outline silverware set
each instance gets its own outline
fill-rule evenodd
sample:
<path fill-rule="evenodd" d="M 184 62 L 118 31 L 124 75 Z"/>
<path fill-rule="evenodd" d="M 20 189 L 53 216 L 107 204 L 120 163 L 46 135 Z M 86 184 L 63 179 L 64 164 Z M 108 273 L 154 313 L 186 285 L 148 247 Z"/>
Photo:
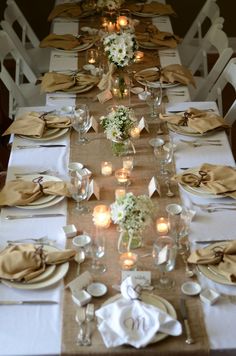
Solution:
<path fill-rule="evenodd" d="M 79 331 L 77 337 L 77 344 L 81 346 L 90 346 L 92 342 L 91 338 L 93 329 L 93 323 L 95 316 L 95 311 L 94 304 L 90 303 L 85 307 L 79 307 L 76 312 L 76 316 L 75 318 L 79 326 Z"/>
<path fill-rule="evenodd" d="M 215 139 L 210 140 L 212 139 L 201 141 L 203 140 L 193 140 L 189 141 L 189 140 L 180 139 L 180 141 L 192 147 L 197 148 L 195 147 L 208 146 L 222 146 L 221 140 L 216 139 L 214 140 Z"/>
<path fill-rule="evenodd" d="M 7 215 L 6 214 L 5 219 L 9 220 L 24 219 L 44 218 L 55 217 L 60 217 L 65 216 L 64 214 L 60 213 L 46 213 L 42 214 L 36 214 L 18 215 Z"/>
<path fill-rule="evenodd" d="M 41 148 L 45 148 L 66 147 L 66 145 L 64 144 L 38 144 L 36 145 L 20 145 L 16 146 L 16 149 L 20 150 L 23 149 Z"/>
<path fill-rule="evenodd" d="M 7 240 L 7 244 L 9 245 L 14 244 L 18 244 L 30 242 L 36 244 L 41 244 L 52 245 L 57 241 L 55 240 L 51 240 L 46 236 L 42 236 L 44 237 L 36 238 L 26 238 L 15 240 Z"/>
<path fill-rule="evenodd" d="M 232 211 L 236 210 L 236 203 L 218 203 L 202 204 L 198 204 L 193 202 L 192 204 L 195 206 L 199 207 L 202 211 L 210 213 L 214 213 L 220 211 L 228 210 L 232 210 Z"/>

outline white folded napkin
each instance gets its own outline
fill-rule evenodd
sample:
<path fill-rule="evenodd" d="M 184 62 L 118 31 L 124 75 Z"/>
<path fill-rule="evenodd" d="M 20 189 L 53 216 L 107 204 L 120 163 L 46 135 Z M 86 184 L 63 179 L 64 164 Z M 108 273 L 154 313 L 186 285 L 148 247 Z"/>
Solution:
<path fill-rule="evenodd" d="M 98 329 L 100 332 L 106 348 L 119 346 L 123 344 L 129 344 L 137 348 L 144 347 L 150 343 L 157 331 L 176 336 L 182 334 L 182 328 L 180 323 L 165 312 L 154 306 L 143 302 L 139 299 L 141 288 L 132 277 L 127 277 L 121 285 L 121 289 L 122 297 L 115 301 L 102 307 L 95 312 L 98 319 Z"/>

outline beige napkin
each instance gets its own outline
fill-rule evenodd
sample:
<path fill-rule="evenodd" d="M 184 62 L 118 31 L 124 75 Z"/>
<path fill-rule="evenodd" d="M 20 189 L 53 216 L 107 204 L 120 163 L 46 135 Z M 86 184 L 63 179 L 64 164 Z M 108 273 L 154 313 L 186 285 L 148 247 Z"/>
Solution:
<path fill-rule="evenodd" d="M 81 36 L 78 38 L 70 34 L 58 35 L 53 33 L 51 34 L 50 34 L 46 37 L 40 42 L 40 47 L 43 48 L 51 47 L 56 48 L 67 50 L 71 50 L 87 42 L 84 37 L 85 36 Z"/>
<path fill-rule="evenodd" d="M 48 195 L 65 196 L 69 197 L 70 195 L 67 186 L 66 182 L 60 181 L 50 181 L 39 183 L 32 182 L 28 181 L 18 180 L 12 180 L 14 181 L 7 182 L 3 188 L 0 192 L 0 206 L 5 206 L 26 205 L 38 199 L 44 195 Z"/>
<path fill-rule="evenodd" d="M 137 12 L 157 14 L 164 15 L 171 15 L 175 14 L 175 13 L 172 7 L 168 4 L 164 4 L 153 1 L 154 2 L 152 2 L 148 4 L 128 4 L 126 1 L 125 7 L 131 11 L 135 11 Z"/>
<path fill-rule="evenodd" d="M 232 282 L 236 282 L 236 241 L 228 242 L 223 248 L 218 247 L 213 249 L 199 249 L 191 253 L 188 259 L 189 264 L 190 263 L 204 265 L 217 265 L 217 268 L 220 274 L 224 275 L 228 280 Z"/>
<path fill-rule="evenodd" d="M 76 3 L 63 3 L 65 4 L 60 4 L 54 7 L 48 17 L 48 21 L 52 21 L 54 18 L 59 17 L 64 17 L 75 18 L 81 16 L 82 12 L 82 9 L 80 5 Z"/>
<path fill-rule="evenodd" d="M 41 91 L 44 92 L 53 92 L 57 91 L 72 92 L 79 92 L 85 88 L 91 85 L 96 85 L 98 82 L 98 77 L 93 76 L 88 74 L 78 73 L 75 75 L 70 75 L 53 72 L 49 72 L 44 74 L 42 78 L 41 87 Z"/>
<path fill-rule="evenodd" d="M 0 252 L 0 278 L 9 280 L 18 281 L 29 281 L 44 272 L 46 267 L 49 265 L 60 264 L 66 262 L 70 260 L 75 256 L 76 252 L 73 250 L 64 250 L 49 252 L 46 251 L 43 246 L 36 245 L 32 244 L 21 244 L 17 245 L 10 245 Z"/>
<path fill-rule="evenodd" d="M 160 119 L 179 126 L 186 126 L 192 129 L 194 132 L 203 134 L 204 133 L 215 129 L 219 127 L 228 127 L 223 118 L 213 112 L 201 110 L 194 108 L 190 108 L 185 112 L 174 114 L 160 114 Z"/>
<path fill-rule="evenodd" d="M 28 112 L 20 117 L 16 120 L 14 120 L 10 127 L 2 135 L 16 134 L 34 137 L 41 138 L 48 128 L 52 129 L 53 128 L 60 128 L 58 129 L 69 128 L 71 125 L 71 121 L 68 117 L 64 116 L 65 117 L 59 117 L 55 115 L 51 114 L 46 114 L 44 115 L 40 113 L 36 112 Z"/>
<path fill-rule="evenodd" d="M 228 196 L 236 199 L 236 169 L 230 166 L 216 165 L 205 163 L 199 167 L 196 173 L 191 169 L 186 170 L 185 173 L 175 175 L 174 178 L 178 183 L 189 186 L 194 187 L 204 187 L 206 191 L 211 194 Z"/>
<path fill-rule="evenodd" d="M 195 87 L 195 82 L 191 72 L 185 67 L 181 65 L 177 64 L 173 64 L 160 69 L 160 71 L 152 70 L 152 69 L 145 71 L 136 74 L 135 77 L 136 80 L 147 81 L 155 81 L 160 80 L 161 83 L 179 83 L 184 84 L 186 85 L 191 84 Z"/>
<path fill-rule="evenodd" d="M 158 30 L 158 28 L 152 24 L 148 24 L 146 27 L 144 32 L 136 32 L 136 37 L 138 41 L 138 42 L 142 43 L 153 43 L 153 44 L 167 47 L 172 48 L 176 48 L 178 43 L 180 42 L 180 38 L 177 36 L 171 33 Z"/>

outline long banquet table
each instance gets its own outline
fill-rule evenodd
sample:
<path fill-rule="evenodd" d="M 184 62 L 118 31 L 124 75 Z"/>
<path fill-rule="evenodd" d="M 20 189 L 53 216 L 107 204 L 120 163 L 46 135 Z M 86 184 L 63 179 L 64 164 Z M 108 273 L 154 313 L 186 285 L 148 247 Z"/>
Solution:
<path fill-rule="evenodd" d="M 69 271 L 64 281 L 38 290 L 26 290 L 10 288 L 0 283 L 0 299 L 20 300 L 25 299 L 48 299 L 58 301 L 56 305 L 37 305 L 1 306 L 0 343 L 0 355 L 52 355 L 101 354 L 108 355 L 112 353 L 120 354 L 143 353 L 155 355 L 182 355 L 186 354 L 201 355 L 209 353 L 216 355 L 221 353 L 235 355 L 236 343 L 234 335 L 235 325 L 234 315 L 236 306 L 228 300 L 223 299 L 213 306 L 201 303 L 198 297 L 186 297 L 190 318 L 191 328 L 195 341 L 193 345 L 186 345 L 184 334 L 178 337 L 169 337 L 162 341 L 139 350 L 128 347 L 106 349 L 97 330 L 93 334 L 91 347 L 80 347 L 76 345 L 78 326 L 75 320 L 76 305 L 72 302 L 70 291 L 63 287 L 76 276 L 76 263 L 71 261 Z M 14 137 L 8 171 L 7 180 L 14 179 L 16 173 L 51 169 L 52 174 L 67 180 L 68 162 L 73 161 L 80 161 L 92 172 L 92 177 L 99 187 L 101 196 L 99 201 L 94 198 L 84 203 L 92 210 L 95 205 L 102 203 L 109 204 L 114 201 L 114 191 L 117 186 L 114 175 L 107 177 L 101 176 L 100 165 L 103 160 L 113 161 L 113 170 L 122 166 L 121 158 L 111 156 L 110 142 L 105 139 L 101 127 L 98 132 L 87 132 L 90 143 L 83 146 L 75 145 L 76 134 L 73 130 L 68 134 L 53 140 L 53 143 L 65 144 L 65 147 L 48 149 L 44 147 L 24 150 L 17 150 L 16 145 L 31 143 L 19 137 Z M 85 231 L 93 237 L 95 232 L 91 214 L 85 216 L 77 217 L 71 214 L 72 200 L 64 200 L 56 205 L 44 208 L 43 212 L 63 213 L 63 217 L 37 219 L 7 220 L 5 216 L 11 214 L 42 213 L 40 209 L 28 210 L 16 208 L 1 208 L 1 219 L 0 243 L 3 248 L 7 240 L 25 238 L 46 236 L 55 241 L 58 247 L 72 246 L 71 239 L 66 240 L 62 227 L 73 222 L 79 232 Z M 211 215 L 194 206 L 193 202 L 206 204 L 207 201 L 188 194 L 172 183 L 172 188 L 175 192 L 175 198 L 167 198 L 165 187 L 161 184 L 162 192 L 161 197 L 152 197 L 156 210 L 156 216 L 165 215 L 166 204 L 177 202 L 196 210 L 196 215 L 192 221 L 189 236 L 193 248 L 197 248 L 193 241 L 233 239 L 236 225 L 234 211 L 222 211 Z M 139 120 L 143 115 L 149 124 L 150 132 L 143 131 L 140 138 L 134 141 L 136 150 L 135 165 L 132 175 L 132 183 L 128 189 L 136 194 L 147 194 L 149 181 L 159 169 L 148 141 L 156 135 L 156 123 L 148 119 L 146 104 L 133 95 L 131 99 L 131 104 Z M 204 146 L 196 148 L 187 146 L 179 140 L 186 137 L 165 130 L 166 138 L 170 134 L 177 147 L 174 156 L 174 163 L 171 168 L 173 172 L 180 172 L 182 167 L 194 167 L 204 162 L 234 166 L 235 163 L 227 137 L 223 131 L 213 134 L 210 138 L 221 139 L 222 147 Z M 108 293 L 104 297 L 91 300 L 97 308 L 106 300 L 118 292 L 111 286 L 120 283 L 121 277 L 117 247 L 118 232 L 115 225 L 104 231 L 106 239 L 106 252 L 105 259 L 108 269 L 103 275 L 93 275 L 94 280 L 105 283 L 108 287 Z M 152 292 L 164 297 L 173 304 L 179 320 L 181 320 L 179 309 L 180 286 L 186 279 L 182 260 L 178 257 L 176 267 L 172 274 L 177 284 L 171 292 L 160 292 L 156 289 Z M 203 109 L 213 108 L 217 110 L 215 103 L 190 103 L 187 87 L 184 87 L 184 97 L 167 93 L 169 101 L 165 106 L 165 110 L 184 110 L 191 106 Z M 106 106 L 111 105 L 110 101 L 103 105 L 93 100 L 99 89 L 94 89 L 78 96 L 78 102 L 86 102 L 89 106 L 91 115 L 97 120 L 106 110 Z M 20 108 L 18 116 L 27 111 L 49 111 L 52 104 L 59 108 L 64 105 L 75 105 L 75 99 L 59 100 L 52 99 L 52 95 L 47 96 L 47 106 L 40 108 Z M 210 287 L 221 293 L 236 295 L 235 286 L 220 285 L 199 274 L 197 276 L 202 287 Z M 64 69 L 65 64 L 75 70 L 78 64 L 77 58 L 67 58 L 60 62 L 52 50 L 50 69 Z M 144 238 L 144 246 L 136 252 L 141 255 L 151 251 L 156 235 L 154 227 L 150 227 Z M 153 283 L 159 273 L 154 269 L 151 257 L 140 258 L 138 264 L 139 270 L 151 270 Z M 54 31 L 64 32 L 63 25 L 76 34 L 78 23 L 54 23 Z M 177 58 L 160 56 L 161 65 L 172 63 L 180 59 L 177 52 Z M 153 19 L 154 23 L 166 30 L 170 25 L 169 17 L 166 22 L 161 22 L 160 18 Z M 91 261 L 89 257 L 81 267 L 81 273 L 90 269 Z M 83 53 L 79 53 L 79 62 L 84 59 Z"/>

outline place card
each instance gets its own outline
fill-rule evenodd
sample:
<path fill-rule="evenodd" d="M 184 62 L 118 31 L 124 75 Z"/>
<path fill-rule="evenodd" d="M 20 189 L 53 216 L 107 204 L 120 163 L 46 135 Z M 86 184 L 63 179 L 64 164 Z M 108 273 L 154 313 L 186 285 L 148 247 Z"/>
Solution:
<path fill-rule="evenodd" d="M 100 189 L 97 184 L 94 180 L 91 180 L 90 185 L 89 183 L 88 199 L 88 200 L 92 198 L 93 197 L 95 197 L 98 201 L 100 198 Z"/>
<path fill-rule="evenodd" d="M 100 103 L 102 104 L 111 99 L 112 99 L 113 96 L 112 95 L 111 91 L 108 89 L 107 89 L 103 91 L 97 95 L 97 97 Z"/>
<path fill-rule="evenodd" d="M 74 294 L 76 293 L 76 291 L 81 290 L 85 288 L 90 284 L 93 282 L 93 278 L 90 272 L 89 271 L 85 271 L 85 272 L 78 276 L 65 286 L 65 288 L 70 288 L 70 289 L 73 295 Z"/>
<path fill-rule="evenodd" d="M 121 275 L 122 281 L 123 282 L 127 277 L 132 276 L 139 285 L 144 286 L 150 286 L 151 284 L 151 272 L 149 271 L 132 271 L 128 270 L 126 271 L 122 271 Z"/>
<path fill-rule="evenodd" d="M 99 125 L 97 121 L 94 117 L 95 116 L 91 116 L 90 119 L 90 124 L 88 129 L 87 132 L 89 131 L 93 131 L 92 130 L 96 132 L 97 134 L 99 127 Z"/>
<path fill-rule="evenodd" d="M 140 133 L 144 130 L 149 133 L 150 131 L 149 132 L 149 127 L 145 119 L 143 118 L 145 117 L 142 117 L 139 122 L 138 125 L 138 129 L 139 127 Z"/>
<path fill-rule="evenodd" d="M 148 184 L 149 197 L 152 197 L 155 193 L 159 195 L 157 196 L 160 196 L 160 186 L 156 178 L 156 177 L 153 176 L 150 181 L 149 186 Z"/>

